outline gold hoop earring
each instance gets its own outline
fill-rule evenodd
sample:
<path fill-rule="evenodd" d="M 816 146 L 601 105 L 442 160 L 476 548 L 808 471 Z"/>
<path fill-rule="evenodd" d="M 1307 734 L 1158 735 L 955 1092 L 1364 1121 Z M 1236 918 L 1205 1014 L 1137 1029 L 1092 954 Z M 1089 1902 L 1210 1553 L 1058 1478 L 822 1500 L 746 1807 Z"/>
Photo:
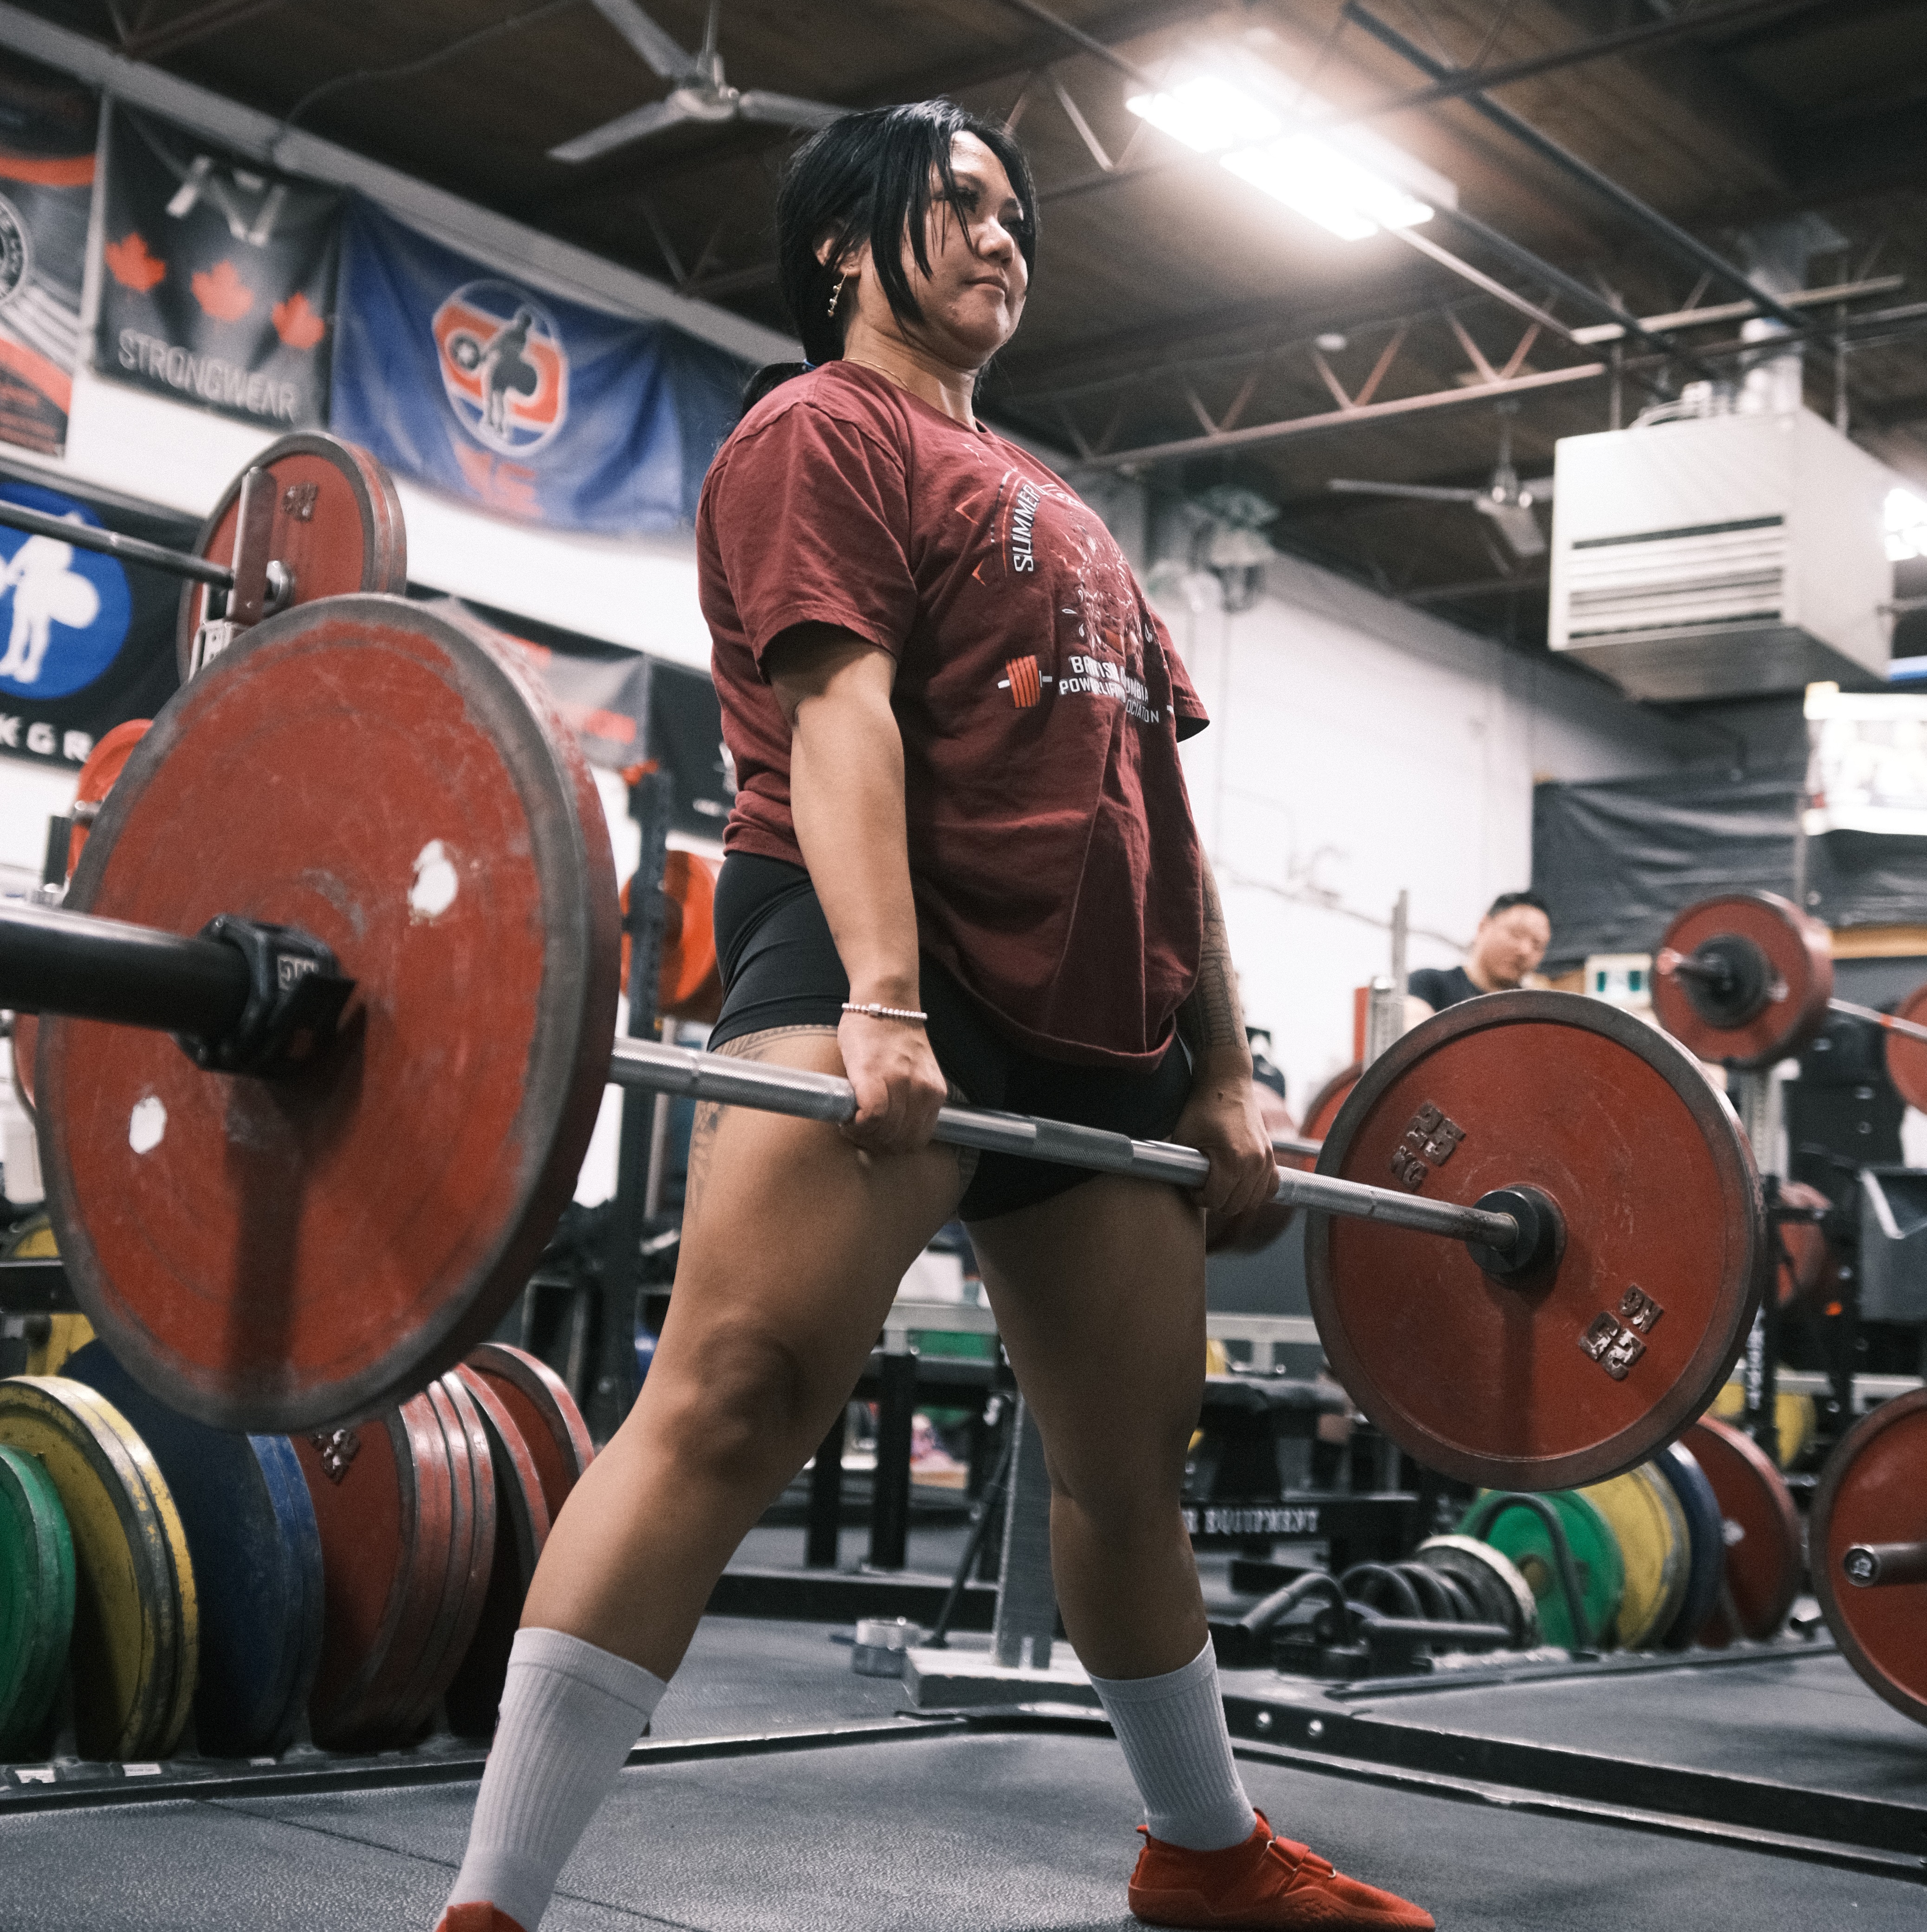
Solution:
<path fill-rule="evenodd" d="M 847 271 L 840 274 L 832 292 L 828 304 L 827 314 L 833 320 L 836 315 L 844 286 L 848 278 Z"/>

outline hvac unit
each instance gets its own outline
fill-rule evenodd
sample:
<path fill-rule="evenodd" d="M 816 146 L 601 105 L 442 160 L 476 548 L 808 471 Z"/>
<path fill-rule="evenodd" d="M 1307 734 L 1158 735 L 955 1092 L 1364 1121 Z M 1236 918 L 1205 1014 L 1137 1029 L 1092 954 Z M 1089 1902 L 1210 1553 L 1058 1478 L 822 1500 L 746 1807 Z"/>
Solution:
<path fill-rule="evenodd" d="M 1551 587 L 1550 646 L 1600 670 L 1635 699 L 1680 700 L 1788 692 L 1823 680 L 1853 689 L 1879 687 L 1889 658 L 1889 631 L 1881 608 L 1894 593 L 1884 533 L 1885 500 L 1898 478 L 1818 416 L 1803 409 L 1778 414 L 1725 414 L 1562 440 L 1557 446 Z"/>

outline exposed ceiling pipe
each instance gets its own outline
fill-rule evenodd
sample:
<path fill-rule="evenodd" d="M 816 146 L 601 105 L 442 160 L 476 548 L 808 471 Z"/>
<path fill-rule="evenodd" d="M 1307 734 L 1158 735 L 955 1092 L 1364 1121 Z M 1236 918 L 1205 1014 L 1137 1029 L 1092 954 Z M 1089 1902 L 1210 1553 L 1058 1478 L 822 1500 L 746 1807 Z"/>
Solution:
<path fill-rule="evenodd" d="M 1758 304 L 1761 314 L 1794 328 L 1800 326 L 1794 314 L 1715 251 L 1594 167 L 1482 94 L 1471 92 L 1462 98 L 1481 115 L 1612 204 L 1651 235 Z M 1434 81 L 1452 77 L 1455 70 L 1440 62 L 1365 8 L 1358 0 L 1347 0 L 1344 16 Z"/>

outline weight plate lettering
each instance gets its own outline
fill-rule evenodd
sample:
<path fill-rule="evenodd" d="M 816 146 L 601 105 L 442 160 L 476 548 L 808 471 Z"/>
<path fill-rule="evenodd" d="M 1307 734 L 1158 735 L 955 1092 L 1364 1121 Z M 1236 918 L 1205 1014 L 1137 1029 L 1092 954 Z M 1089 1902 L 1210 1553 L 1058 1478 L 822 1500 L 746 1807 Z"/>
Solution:
<path fill-rule="evenodd" d="M 1833 1452 L 1816 1490 L 1808 1525 L 1814 1591 L 1839 1646 L 1863 1679 L 1886 1701 L 1917 1721 L 1927 1724 L 1927 1581 L 1857 1586 L 1844 1574 L 1842 1558 L 1856 1544 L 1920 1543 L 1927 1532 L 1927 1390 L 1916 1390 L 1881 1404 L 1854 1426 Z"/>
<path fill-rule="evenodd" d="M 291 607 L 358 592 L 402 595 L 408 587 L 406 538 L 402 511 L 392 480 L 380 463 L 363 448 L 324 433 L 303 432 L 283 437 L 262 452 L 248 466 L 267 470 L 276 484 L 269 555 L 292 574 Z M 233 563 L 241 493 L 247 470 L 232 482 L 195 538 L 193 554 L 212 561 Z M 184 680 L 190 675 L 195 634 L 208 615 L 211 586 L 190 580 L 184 584 L 177 622 L 177 661 Z"/>
<path fill-rule="evenodd" d="M 388 1405 L 461 1357 L 518 1294 L 574 1184 L 608 1078 L 619 937 L 607 829 L 589 767 L 541 698 L 480 628 L 390 598 L 350 598 L 304 607 L 263 624 L 179 693 L 135 752 L 103 808 L 69 892 L 75 908 L 189 934 L 222 911 L 295 925 L 327 941 L 357 983 L 341 1041 L 320 1066 L 277 1084 L 200 1072 L 167 1036 L 66 1018 L 43 1021 L 37 1064 L 49 1203 L 76 1297 L 135 1378 L 171 1404 L 216 1427 L 298 1433 Z"/>
<path fill-rule="evenodd" d="M 1733 1112 L 1692 1058 L 1640 1019 L 1583 995 L 1517 991 L 1449 1008 L 1405 1035 L 1363 1073 L 1325 1137 L 1318 1172 L 1385 1188 L 1397 1185 L 1394 1162 L 1424 1168 L 1417 1192 L 1469 1207 L 1490 1191 L 1529 1184 L 1551 1198 L 1563 1220 L 1566 1243 L 1556 1267 L 1532 1279 L 1495 1278 L 1459 1243 L 1374 1222 L 1313 1215 L 1305 1252 L 1311 1306 L 1335 1376 L 1362 1410 L 1416 1460 L 1463 1480 L 1505 1489 L 1548 1490 L 1602 1480 L 1644 1460 L 1706 1408 L 1741 1349 L 1757 1301 L 1764 1234 L 1759 1184 Z M 1431 1109 L 1464 1136 L 1436 1161 L 1414 1154 L 1407 1133 Z"/>

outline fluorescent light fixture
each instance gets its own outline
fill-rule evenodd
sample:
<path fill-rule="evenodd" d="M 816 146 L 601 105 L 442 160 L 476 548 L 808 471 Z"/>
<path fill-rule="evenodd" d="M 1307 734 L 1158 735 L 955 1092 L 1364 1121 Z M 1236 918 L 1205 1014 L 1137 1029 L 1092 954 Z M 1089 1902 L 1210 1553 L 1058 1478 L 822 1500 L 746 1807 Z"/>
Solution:
<path fill-rule="evenodd" d="M 1227 169 L 1344 240 L 1364 239 L 1385 228 L 1408 228 L 1431 219 L 1435 208 L 1392 178 L 1392 172 L 1429 173 L 1373 136 L 1370 152 L 1390 158 L 1395 168 L 1388 172 L 1368 165 L 1335 140 L 1323 137 L 1305 124 L 1331 111 L 1314 96 L 1295 90 L 1290 118 L 1252 92 L 1212 72 L 1196 73 L 1166 91 L 1128 98 L 1129 110 L 1200 153 L 1217 154 Z"/>
<path fill-rule="evenodd" d="M 1890 560 L 1896 562 L 1927 556 L 1927 500 L 1905 488 L 1895 488 L 1886 496 L 1884 518 L 1887 554 Z"/>
<path fill-rule="evenodd" d="M 1131 97 L 1126 104 L 1130 110 L 1200 153 L 1212 153 L 1270 140 L 1284 130 L 1281 118 L 1249 94 L 1214 75 L 1197 76 L 1165 92 Z"/>

